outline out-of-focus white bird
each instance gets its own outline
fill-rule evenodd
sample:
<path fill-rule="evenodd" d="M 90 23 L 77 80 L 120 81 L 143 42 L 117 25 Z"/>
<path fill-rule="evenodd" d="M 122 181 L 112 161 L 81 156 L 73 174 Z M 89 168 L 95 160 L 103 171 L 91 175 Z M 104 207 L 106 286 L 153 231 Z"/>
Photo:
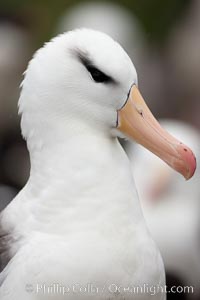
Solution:
<path fill-rule="evenodd" d="M 134 62 L 141 76 L 142 67 L 145 59 L 147 46 L 145 40 L 144 34 L 142 30 L 141 25 L 139 21 L 133 13 L 132 13 L 123 6 L 112 2 L 100 2 L 90 2 L 82 3 L 75 5 L 70 9 L 67 10 L 60 19 L 57 28 L 57 32 L 61 33 L 64 31 L 72 30 L 75 28 L 89 28 L 101 31 L 109 35 L 119 43 L 120 43 L 129 55 Z"/>
<path fill-rule="evenodd" d="M 192 297 L 196 296 L 200 290 L 199 282 L 200 274 L 200 221 L 199 217 L 200 205 L 199 201 L 200 195 L 200 188 L 199 183 L 200 175 L 200 171 L 198 166 L 196 175 L 190 181 L 184 182 L 181 178 L 176 176 L 175 172 L 153 154 L 147 151 L 140 146 L 127 143 L 126 150 L 130 159 L 135 180 L 142 206 L 144 215 L 149 229 L 161 252 L 164 262 L 167 271 L 183 280 L 185 284 L 193 285 L 195 293 L 188 296 Z M 197 155 L 197 160 L 199 159 L 200 141 L 200 135 L 198 131 L 190 125 L 180 121 L 170 120 L 159 121 L 167 131 L 189 145 Z"/>
<path fill-rule="evenodd" d="M 54 39 L 37 52 L 27 69 L 19 102 L 20 112 L 22 116 L 22 132 L 27 141 L 31 163 L 30 177 L 25 187 L 2 213 L 0 222 L 1 230 L 0 250 L 6 266 L 0 275 L 0 292 L 1 300 L 19 299 L 23 300 L 50 299 L 47 290 L 56 283 L 70 290 L 63 296 L 58 291 L 51 292 L 51 299 L 79 299 L 83 300 L 94 299 L 132 299 L 134 294 L 134 299 L 149 299 L 151 291 L 141 290 L 136 292 L 130 287 L 156 286 L 157 290 L 152 297 L 156 300 L 166 299 L 162 287 L 165 282 L 163 264 L 158 250 L 151 238 L 145 225 L 133 181 L 128 159 L 117 138 L 124 134 L 133 138 L 158 155 L 188 179 L 194 174 L 196 162 L 192 151 L 162 129 L 152 115 L 141 96 L 137 87 L 137 75 L 133 64 L 123 48 L 106 34 L 91 30 L 82 29 L 63 34 Z M 90 283 L 96 287 L 95 292 L 81 292 L 80 287 L 85 287 Z"/>

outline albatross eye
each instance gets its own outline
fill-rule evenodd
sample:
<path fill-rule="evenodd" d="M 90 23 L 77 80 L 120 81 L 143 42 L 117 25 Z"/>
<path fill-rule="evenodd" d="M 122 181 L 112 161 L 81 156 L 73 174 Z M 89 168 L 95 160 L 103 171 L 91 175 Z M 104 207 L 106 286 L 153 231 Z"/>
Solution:
<path fill-rule="evenodd" d="M 98 83 L 107 83 L 112 81 L 111 77 L 108 76 L 95 67 L 93 66 L 87 66 L 87 69 L 88 71 L 91 75 L 94 81 Z"/>

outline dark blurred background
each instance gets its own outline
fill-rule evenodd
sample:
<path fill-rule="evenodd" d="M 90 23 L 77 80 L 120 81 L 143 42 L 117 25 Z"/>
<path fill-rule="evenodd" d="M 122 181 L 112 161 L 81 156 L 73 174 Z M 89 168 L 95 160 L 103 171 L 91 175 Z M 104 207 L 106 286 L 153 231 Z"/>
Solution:
<path fill-rule="evenodd" d="M 157 118 L 163 118 L 181 120 L 193 126 L 198 130 L 200 129 L 200 86 L 199 82 L 200 74 L 200 0 L 170 0 L 166 1 L 154 0 L 143 0 L 101 1 L 45 0 L 0 0 L 0 210 L 4 208 L 14 196 L 25 184 L 29 175 L 29 158 L 25 143 L 21 137 L 20 128 L 20 120 L 17 110 L 17 104 L 20 92 L 19 86 L 28 62 L 36 49 L 40 47 L 53 36 L 64 31 L 78 27 L 91 27 L 105 31 L 122 44 L 129 54 L 137 68 L 140 88 L 146 101 Z M 173 285 L 181 279 L 173 273 L 168 279 L 168 283 Z M 169 299 L 185 299 L 188 295 L 180 294 L 168 296 Z"/>

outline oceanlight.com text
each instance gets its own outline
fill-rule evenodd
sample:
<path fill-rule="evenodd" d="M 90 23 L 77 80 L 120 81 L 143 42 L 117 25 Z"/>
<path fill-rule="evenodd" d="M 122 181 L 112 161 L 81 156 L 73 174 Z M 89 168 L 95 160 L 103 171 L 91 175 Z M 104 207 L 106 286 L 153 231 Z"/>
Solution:
<path fill-rule="evenodd" d="M 140 286 L 125 286 L 117 285 L 116 283 L 112 283 L 104 286 L 99 286 L 95 284 L 91 283 L 83 284 L 76 283 L 69 285 L 64 285 L 57 283 L 53 283 L 49 285 L 44 283 L 37 283 L 36 285 L 30 284 L 26 284 L 25 289 L 27 293 L 46 294 L 52 294 L 56 295 L 57 294 L 61 295 L 72 294 L 89 294 L 91 295 L 108 293 L 112 295 L 121 294 L 121 295 L 132 294 L 144 294 L 155 295 L 159 293 L 171 293 L 176 294 L 174 293 L 181 294 L 179 293 L 189 294 L 194 293 L 194 286 L 173 286 L 169 288 L 165 285 L 165 286 L 144 284 Z"/>

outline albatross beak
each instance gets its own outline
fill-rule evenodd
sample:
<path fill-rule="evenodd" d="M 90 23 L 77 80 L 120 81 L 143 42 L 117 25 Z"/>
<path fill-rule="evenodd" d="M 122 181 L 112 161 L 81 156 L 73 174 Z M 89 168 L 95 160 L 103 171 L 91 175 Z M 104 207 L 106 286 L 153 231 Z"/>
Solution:
<path fill-rule="evenodd" d="M 162 128 L 152 114 L 141 95 L 136 85 L 133 85 L 130 91 L 130 94 L 127 101 L 123 107 L 118 111 L 118 122 L 117 129 L 122 132 L 127 136 L 139 143 L 159 157 L 174 169 L 183 175 L 187 179 L 191 178 L 195 172 L 196 166 L 196 160 L 194 155 L 190 148 L 185 145 L 172 136 L 166 131 Z"/>

